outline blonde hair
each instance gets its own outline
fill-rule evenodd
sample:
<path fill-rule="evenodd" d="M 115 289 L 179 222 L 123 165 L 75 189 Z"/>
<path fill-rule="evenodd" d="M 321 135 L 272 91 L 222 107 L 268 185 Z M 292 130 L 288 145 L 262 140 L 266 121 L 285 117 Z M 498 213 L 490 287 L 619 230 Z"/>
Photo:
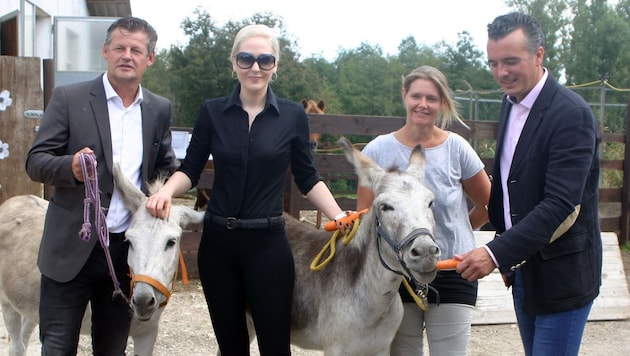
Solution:
<path fill-rule="evenodd" d="M 276 59 L 276 64 L 280 58 L 279 42 L 275 36 L 272 29 L 267 26 L 263 24 L 252 24 L 246 26 L 239 30 L 235 37 L 231 53 L 231 58 L 234 58 L 239 51 L 239 47 L 242 42 L 250 38 L 255 37 L 260 37 L 268 40 L 270 45 L 272 49 L 272 53 Z"/>
<path fill-rule="evenodd" d="M 457 109 L 458 104 L 453 98 L 445 75 L 435 67 L 425 65 L 418 67 L 413 70 L 403 78 L 403 89 L 408 92 L 412 83 L 416 80 L 421 79 L 430 80 L 437 88 L 441 98 L 446 104 L 438 116 L 438 121 L 440 128 L 444 129 L 448 126 L 453 118 L 458 121 L 466 127 L 467 127 L 461 118 Z"/>

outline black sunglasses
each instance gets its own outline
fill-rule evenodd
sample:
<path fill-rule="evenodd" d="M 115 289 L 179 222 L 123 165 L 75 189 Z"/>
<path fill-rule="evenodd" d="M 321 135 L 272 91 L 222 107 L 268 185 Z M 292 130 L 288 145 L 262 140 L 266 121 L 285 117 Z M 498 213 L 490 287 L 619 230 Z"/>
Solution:
<path fill-rule="evenodd" d="M 273 69 L 276 63 L 276 59 L 274 55 L 270 54 L 261 54 L 256 58 L 250 53 L 245 52 L 241 52 L 236 55 L 236 64 L 239 68 L 244 69 L 248 69 L 252 67 L 255 62 L 257 62 L 260 69 L 265 71 Z"/>

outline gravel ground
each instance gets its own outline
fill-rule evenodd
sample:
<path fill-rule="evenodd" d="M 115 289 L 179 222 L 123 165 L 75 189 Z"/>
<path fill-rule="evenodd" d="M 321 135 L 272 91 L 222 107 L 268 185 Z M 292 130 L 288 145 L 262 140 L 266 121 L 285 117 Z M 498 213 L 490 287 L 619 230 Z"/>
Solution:
<path fill-rule="evenodd" d="M 163 356 L 176 356 L 210 355 L 216 353 L 217 348 L 205 302 L 198 280 L 191 280 L 188 285 L 177 284 L 176 290 L 161 319 L 160 330 L 154 355 Z M 600 321 L 587 323 L 580 355 L 630 355 L 630 320 Z M 469 356 L 484 356 L 488 355 L 507 356 L 523 354 L 516 324 L 501 324 L 499 325 L 473 325 L 469 348 Z M 4 325 L 0 325 L 0 355 L 8 355 L 8 339 Z M 89 355 L 91 350 L 89 337 L 81 336 L 79 355 Z M 28 356 L 40 355 L 39 342 L 34 334 L 29 345 Z M 303 350 L 293 347 L 293 356 L 322 356 L 322 352 Z M 630 264 L 630 253 L 623 252 L 625 267 Z M 251 349 L 253 355 L 259 355 L 255 344 Z M 626 267 L 626 276 L 630 273 Z"/>
<path fill-rule="evenodd" d="M 158 356 L 174 356 L 211 355 L 216 353 L 217 347 L 199 280 L 191 280 L 187 286 L 177 282 L 176 290 L 161 319 L 160 330 L 154 354 Z M 630 320 L 619 320 L 617 321 L 598 321 L 588 322 L 583 340 L 580 355 L 590 356 L 609 355 L 630 355 Z M 517 326 L 513 324 L 502 324 L 498 325 L 473 325 L 468 355 L 474 356 L 491 355 L 501 356 L 522 355 L 522 350 Z M 0 319 L 0 355 L 8 355 L 8 335 Z M 91 355 L 91 350 L 89 337 L 81 336 L 79 355 Z M 40 355 L 39 342 L 35 332 L 29 345 L 28 356 Z M 627 278 L 630 286 L 630 251 L 621 251 Z M 293 356 L 322 356 L 323 352 L 303 350 L 293 347 Z M 252 355 L 259 355 L 255 342 L 250 350 Z"/>

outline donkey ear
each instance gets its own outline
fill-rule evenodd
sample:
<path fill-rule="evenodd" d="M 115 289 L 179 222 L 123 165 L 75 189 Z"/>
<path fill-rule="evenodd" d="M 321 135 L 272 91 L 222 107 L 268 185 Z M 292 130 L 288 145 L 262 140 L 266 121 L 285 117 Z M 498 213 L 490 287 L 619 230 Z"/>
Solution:
<path fill-rule="evenodd" d="M 192 225 L 199 224 L 203 222 L 205 211 L 198 211 L 183 205 L 173 205 L 172 208 L 170 217 L 171 219 L 176 218 L 179 226 L 184 229 Z"/>
<path fill-rule="evenodd" d="M 383 169 L 368 157 L 364 155 L 357 149 L 353 145 L 347 138 L 341 137 L 338 142 L 344 149 L 344 152 L 348 161 L 355 166 L 355 171 L 358 175 L 360 184 L 373 190 L 376 184 L 386 172 Z"/>
<path fill-rule="evenodd" d="M 424 149 L 421 145 L 417 145 L 413 150 L 410 156 L 409 161 L 408 167 L 406 171 L 424 181 L 426 157 L 425 156 Z"/>
<path fill-rule="evenodd" d="M 132 184 L 129 180 L 124 174 L 118 163 L 114 163 L 113 168 L 113 175 L 115 186 L 120 194 L 124 204 L 130 211 L 136 211 L 139 206 L 144 205 L 146 198 L 143 192 L 139 190 L 136 186 Z"/>

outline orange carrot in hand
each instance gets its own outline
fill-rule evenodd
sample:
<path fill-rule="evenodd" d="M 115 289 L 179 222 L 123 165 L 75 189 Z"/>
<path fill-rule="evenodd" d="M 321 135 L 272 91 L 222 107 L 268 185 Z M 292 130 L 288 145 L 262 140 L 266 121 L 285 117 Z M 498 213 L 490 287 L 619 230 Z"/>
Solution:
<path fill-rule="evenodd" d="M 437 262 L 436 267 L 439 270 L 451 270 L 455 269 L 460 261 L 455 259 L 447 259 L 445 260 L 441 260 Z"/>
<path fill-rule="evenodd" d="M 368 212 L 368 209 L 363 209 L 363 210 L 356 212 L 351 213 L 344 217 L 340 219 L 339 220 L 345 223 L 346 222 L 353 222 L 360 217 L 360 215 Z M 338 229 L 337 222 L 336 220 L 331 220 L 326 223 L 324 227 L 326 231 L 334 231 Z"/>

